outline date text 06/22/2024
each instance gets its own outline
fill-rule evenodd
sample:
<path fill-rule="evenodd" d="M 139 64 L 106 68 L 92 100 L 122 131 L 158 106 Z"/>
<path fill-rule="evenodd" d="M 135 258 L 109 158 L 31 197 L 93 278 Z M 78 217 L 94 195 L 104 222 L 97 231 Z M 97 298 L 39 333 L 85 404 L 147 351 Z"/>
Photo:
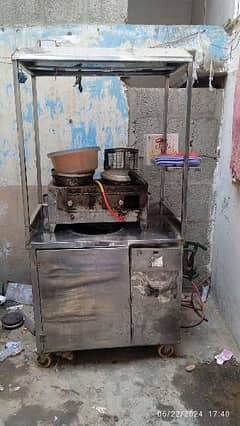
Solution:
<path fill-rule="evenodd" d="M 230 411 L 226 410 L 210 410 L 206 411 L 198 410 L 159 410 L 157 413 L 157 417 L 162 418 L 188 418 L 206 417 L 218 418 L 216 417 L 226 418 L 230 417 Z"/>

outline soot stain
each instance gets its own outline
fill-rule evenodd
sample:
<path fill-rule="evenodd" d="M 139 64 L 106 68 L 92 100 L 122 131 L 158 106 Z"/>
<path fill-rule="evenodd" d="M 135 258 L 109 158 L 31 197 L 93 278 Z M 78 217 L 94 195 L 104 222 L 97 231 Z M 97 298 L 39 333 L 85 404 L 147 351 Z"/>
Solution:
<path fill-rule="evenodd" d="M 194 419 L 201 425 L 210 426 L 214 424 L 228 426 L 238 426 L 240 417 L 240 364 L 233 360 L 224 364 L 221 366 L 217 365 L 215 361 L 210 363 L 198 364 L 195 370 L 190 373 L 184 369 L 177 372 L 174 377 L 173 382 L 180 394 L 181 399 L 187 410 L 194 410 L 203 414 Z"/>
<path fill-rule="evenodd" d="M 53 424 L 56 426 L 66 425 L 73 426 L 79 426 L 78 415 L 78 411 L 80 407 L 83 403 L 82 401 L 70 401 L 65 402 L 59 409 L 47 409 L 42 406 L 37 404 L 31 405 L 22 406 L 17 412 L 12 415 L 8 417 L 4 424 L 6 426 L 36 426 L 41 423 L 44 424 Z"/>

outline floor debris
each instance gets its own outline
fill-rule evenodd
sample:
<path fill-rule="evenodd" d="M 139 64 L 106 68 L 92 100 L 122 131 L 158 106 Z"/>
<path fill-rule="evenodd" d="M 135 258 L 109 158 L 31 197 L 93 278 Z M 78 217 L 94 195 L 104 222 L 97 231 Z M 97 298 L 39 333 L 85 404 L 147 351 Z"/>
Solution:
<path fill-rule="evenodd" d="M 224 349 L 222 352 L 214 357 L 217 362 L 218 365 L 223 365 L 224 363 L 224 362 L 228 361 L 233 357 L 233 353 L 230 350 Z"/>
<path fill-rule="evenodd" d="M 19 354 L 23 351 L 23 347 L 21 342 L 19 340 L 18 342 L 10 341 L 5 344 L 5 349 L 1 351 L 0 352 L 0 362 L 2 362 L 9 357 L 15 356 Z"/>
<path fill-rule="evenodd" d="M 105 407 L 92 407 L 95 408 L 98 413 L 102 414 L 106 414 L 107 410 Z"/>
<path fill-rule="evenodd" d="M 8 341 L 21 341 L 25 350 L 16 357 L 9 358 L 0 364 L 0 387 L 1 413 L 0 426 L 71 426 L 87 425 L 106 426 L 158 426 L 168 424 L 180 426 L 210 426 L 214 425 L 235 426 L 239 425 L 240 411 L 240 363 L 240 353 L 214 305 L 210 296 L 208 300 L 207 314 L 209 321 L 196 328 L 182 332 L 181 343 L 177 348 L 177 357 L 163 361 L 158 356 L 156 347 L 113 349 L 74 353 L 74 359 L 71 361 L 61 358 L 61 365 L 56 369 L 54 364 L 48 369 L 39 368 L 35 362 L 36 355 L 35 350 L 36 341 L 31 333 L 21 333 L 23 328 L 10 331 L 2 330 L 0 337 L 1 350 Z M 220 367 L 213 358 L 225 347 L 230 348 L 235 357 Z M 24 306 L 27 315 L 33 320 L 32 306 Z M 186 323 L 193 312 L 187 308 L 184 312 Z M 193 364 L 196 368 L 191 372 L 186 372 L 185 367 Z M 1 305 L 0 315 L 6 312 L 6 305 Z M 190 417 L 202 412 L 202 417 L 194 419 Z M 12 389 L 20 387 L 19 390 L 9 391 L 9 383 Z M 219 421 L 213 417 L 219 415 Z M 175 415 L 179 418 L 168 417 Z"/>
<path fill-rule="evenodd" d="M 186 371 L 188 372 L 192 372 L 196 367 L 196 365 L 194 364 L 189 364 L 191 365 L 187 365 L 185 368 Z"/>
<path fill-rule="evenodd" d="M 8 387 L 9 392 L 11 393 L 12 392 L 16 392 L 20 390 L 21 389 L 20 386 L 14 386 L 11 384 L 9 384 Z"/>
<path fill-rule="evenodd" d="M 27 304 L 31 305 L 32 303 L 32 286 L 27 284 L 11 282 L 8 282 L 7 286 L 6 295 L 7 300 L 15 301 L 15 302 Z"/>
<path fill-rule="evenodd" d="M 2 295 L 0 295 L 0 305 L 3 305 L 6 301 L 6 297 Z"/>

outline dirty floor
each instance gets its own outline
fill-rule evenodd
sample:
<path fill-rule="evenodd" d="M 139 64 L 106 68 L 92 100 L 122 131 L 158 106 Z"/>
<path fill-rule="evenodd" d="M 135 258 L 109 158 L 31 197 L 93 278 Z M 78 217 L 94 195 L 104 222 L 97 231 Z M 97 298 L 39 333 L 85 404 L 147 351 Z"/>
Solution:
<path fill-rule="evenodd" d="M 85 351 L 77 354 L 72 361 L 59 360 L 49 369 L 38 368 L 34 361 L 35 342 L 30 333 L 20 329 L 9 332 L 0 330 L 0 349 L 8 340 L 21 340 L 24 346 L 24 352 L 6 360 L 0 364 L 0 426 L 90 426 L 105 425 L 134 426 L 167 425 L 240 425 L 240 370 L 239 365 L 240 355 L 237 347 L 225 326 L 211 297 L 208 303 L 207 316 L 209 320 L 197 328 L 182 331 L 182 342 L 177 349 L 177 357 L 170 359 L 159 359 L 155 348 L 144 348 Z M 236 358 L 221 366 L 217 366 L 213 356 L 225 348 L 231 349 Z M 194 371 L 188 372 L 184 369 L 191 364 L 195 365 Z"/>

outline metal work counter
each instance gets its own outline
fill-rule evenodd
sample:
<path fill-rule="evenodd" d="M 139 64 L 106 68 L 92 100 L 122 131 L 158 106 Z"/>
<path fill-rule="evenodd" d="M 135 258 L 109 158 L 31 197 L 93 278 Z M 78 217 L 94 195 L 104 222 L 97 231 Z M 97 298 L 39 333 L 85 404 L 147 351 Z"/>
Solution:
<path fill-rule="evenodd" d="M 119 230 L 109 233 L 94 235 L 84 233 L 84 225 L 81 226 L 82 233 L 76 232 L 73 227 L 63 226 L 55 233 L 47 232 L 40 228 L 33 236 L 30 244 L 33 249 L 75 248 L 94 247 L 128 247 L 132 245 L 137 246 L 145 245 L 152 246 L 156 245 L 167 246 L 176 246 L 182 243 L 182 239 L 180 234 L 172 225 L 165 223 L 162 227 L 146 230 L 142 230 L 137 226 L 128 224 L 122 226 Z"/>

